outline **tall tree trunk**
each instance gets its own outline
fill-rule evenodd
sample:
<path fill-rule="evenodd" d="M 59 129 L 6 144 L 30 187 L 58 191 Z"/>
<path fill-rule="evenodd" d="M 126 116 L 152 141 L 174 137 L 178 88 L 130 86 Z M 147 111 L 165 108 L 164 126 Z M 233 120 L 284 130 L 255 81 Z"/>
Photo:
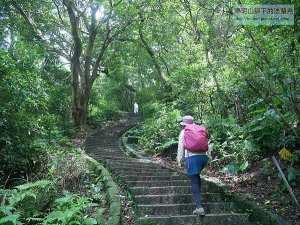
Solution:
<path fill-rule="evenodd" d="M 88 111 L 89 102 L 90 96 L 91 86 L 87 86 L 89 87 L 86 87 L 82 95 L 81 96 L 81 103 L 80 120 L 80 127 L 84 127 L 86 126 L 86 122 Z"/>
<path fill-rule="evenodd" d="M 72 86 L 72 114 L 74 121 L 76 127 L 80 127 L 82 122 L 81 121 L 81 117 L 82 107 L 80 99 L 80 87 L 79 83 L 80 83 L 79 79 L 80 73 L 80 57 L 82 53 L 82 45 L 81 40 L 79 36 L 78 23 L 74 10 L 73 3 L 67 0 L 63 0 L 63 4 L 66 6 L 71 26 L 71 30 L 72 36 L 74 42 L 74 46 L 73 50 L 74 52 L 71 59 L 71 64 Z"/>
<path fill-rule="evenodd" d="M 80 121 L 81 108 L 80 99 L 79 84 L 78 73 L 75 68 L 73 70 L 73 67 L 76 67 L 76 65 L 72 65 L 71 67 L 72 81 L 72 103 L 71 101 L 72 107 L 72 116 L 74 120 L 74 123 L 75 127 L 80 127 L 81 122 Z"/>

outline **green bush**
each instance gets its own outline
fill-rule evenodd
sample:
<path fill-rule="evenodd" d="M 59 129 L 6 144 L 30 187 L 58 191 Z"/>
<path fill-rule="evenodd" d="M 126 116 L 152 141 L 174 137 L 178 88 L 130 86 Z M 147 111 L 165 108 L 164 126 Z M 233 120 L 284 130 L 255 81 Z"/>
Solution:
<path fill-rule="evenodd" d="M 88 124 L 94 125 L 98 125 L 105 121 L 111 120 L 112 121 L 116 120 L 121 116 L 117 102 L 113 101 L 108 101 L 107 99 L 103 98 L 101 99 L 100 99 L 98 103 L 92 107 L 90 112 L 88 120 Z"/>
<path fill-rule="evenodd" d="M 226 165 L 231 164 L 234 162 L 243 162 L 247 160 L 256 159 L 262 156 L 259 147 L 255 143 L 251 137 L 252 136 L 247 135 L 245 128 L 241 127 L 233 118 L 221 119 L 215 118 L 217 119 L 210 119 L 206 124 L 207 129 L 209 134 L 210 144 L 212 151 L 213 161 L 218 162 L 217 164 Z"/>
<path fill-rule="evenodd" d="M 0 49 L 0 66 L 1 70 L 0 85 L 0 163 L 0 171 L 4 171 L 4 174 L 19 173 L 24 175 L 24 171 L 30 171 L 37 166 L 34 163 L 40 161 L 40 155 L 43 154 L 43 150 L 38 149 L 32 144 L 36 138 L 41 137 L 46 134 L 46 128 L 43 119 L 49 114 L 46 109 L 46 103 L 47 95 L 42 87 L 43 83 L 40 79 L 39 75 L 29 70 L 22 69 L 7 53 Z"/>
<path fill-rule="evenodd" d="M 139 145 L 141 149 L 150 153 L 158 153 L 162 151 L 166 146 L 177 141 L 180 129 L 178 122 L 179 119 L 181 118 L 180 111 L 172 109 L 168 107 L 161 105 L 158 107 L 158 105 L 153 106 L 161 109 L 155 113 L 154 118 L 150 119 L 143 123 L 143 124 L 137 131 L 140 137 Z"/>
<path fill-rule="evenodd" d="M 2 203 L 0 210 L 0 224 L 8 225 L 13 224 L 98 224 L 94 221 L 104 221 L 103 213 L 107 211 L 106 206 L 107 202 L 103 182 L 85 162 L 82 158 L 81 151 L 71 146 L 67 148 L 48 149 L 48 160 L 45 167 L 49 170 L 44 170 L 42 174 L 37 174 L 37 177 L 45 177 L 49 180 L 40 180 L 24 184 L 17 186 L 12 189 L 0 189 L 0 199 Z"/>
<path fill-rule="evenodd" d="M 151 103 L 147 103 L 143 106 L 142 111 L 144 117 L 149 119 L 156 116 L 154 115 L 156 114 L 160 111 L 161 107 L 161 104 L 158 102 L 149 102 Z"/>
<path fill-rule="evenodd" d="M 55 200 L 55 205 L 54 210 L 51 211 L 44 219 L 42 224 L 46 225 L 51 224 L 55 225 L 57 224 L 64 225 L 75 224 L 79 224 L 88 225 L 97 224 L 97 220 L 93 218 L 84 216 L 89 208 L 98 206 L 98 204 L 93 203 L 92 204 L 91 199 L 84 197 L 80 197 L 73 194 L 67 193 L 62 197 Z"/>
<path fill-rule="evenodd" d="M 45 180 L 41 180 L 33 183 L 28 183 L 24 185 L 17 186 L 15 190 L 11 192 L 5 193 L 7 199 L 5 205 L 0 206 L 0 224 L 8 225 L 13 224 L 58 224 L 62 225 L 77 224 L 84 224 L 88 225 L 93 224 L 97 224 L 97 220 L 92 217 L 86 216 L 87 210 L 99 205 L 91 202 L 92 199 L 85 197 L 81 197 L 75 194 L 65 192 L 64 196 L 58 198 L 57 199 L 53 182 Z M 51 205 L 50 214 L 48 212 Z"/>
<path fill-rule="evenodd" d="M 31 177 L 31 174 L 39 169 L 45 163 L 46 149 L 47 145 L 51 144 L 51 141 L 62 137 L 63 132 L 70 128 L 66 121 L 69 121 L 70 116 L 66 116 L 68 107 L 66 103 L 66 95 L 61 93 L 65 93 L 66 85 L 62 85 L 59 81 L 50 79 L 53 74 L 46 68 L 42 71 L 38 67 L 39 63 L 34 63 L 36 61 L 41 60 L 41 58 L 36 59 L 38 53 L 31 57 L 32 63 L 23 61 L 24 56 L 26 60 L 30 54 L 29 50 L 25 50 L 23 45 L 19 47 L 18 54 L 11 57 L 10 53 L 0 48 L 0 147 L 0 184 L 4 184 L 4 181 L 9 180 L 8 185 L 16 185 L 20 183 L 11 184 L 11 180 L 18 181 Z M 31 47 L 30 51 L 36 53 L 35 49 Z M 56 88 L 51 88 L 54 83 Z"/>
<path fill-rule="evenodd" d="M 49 160 L 48 165 L 50 169 L 49 172 L 51 174 L 51 178 L 55 181 L 60 190 L 67 190 L 71 192 L 77 192 L 77 193 L 85 191 L 85 183 L 90 177 L 90 172 L 86 165 L 82 159 L 82 155 L 81 154 L 80 149 L 72 148 L 60 148 L 62 149 L 51 150 L 51 155 L 49 155 Z"/>
<path fill-rule="evenodd" d="M 262 149 L 264 154 L 271 150 L 277 150 L 285 146 L 292 149 L 296 146 L 296 139 L 293 133 L 285 132 L 286 130 L 279 115 L 278 116 L 274 110 L 266 110 L 266 111 L 257 115 L 252 118 L 250 122 L 246 124 L 246 131 L 249 136 L 251 135 L 255 141 Z M 289 120 L 288 118 L 285 119 Z"/>
<path fill-rule="evenodd" d="M 0 207 L 0 213 L 1 217 L 0 224 L 14 224 L 27 223 L 30 221 L 40 221 L 43 216 L 50 205 L 55 198 L 56 194 L 56 190 L 55 186 L 53 182 L 48 180 L 42 180 L 31 183 L 27 183 L 22 185 L 17 186 L 11 190 L 4 190 L 2 189 L 0 193 L 3 197 L 5 204 Z"/>

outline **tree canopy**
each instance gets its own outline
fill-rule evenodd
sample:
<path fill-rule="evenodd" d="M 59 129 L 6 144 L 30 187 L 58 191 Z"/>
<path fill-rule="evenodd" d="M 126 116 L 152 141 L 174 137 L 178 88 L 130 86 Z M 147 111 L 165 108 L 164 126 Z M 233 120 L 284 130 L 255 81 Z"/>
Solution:
<path fill-rule="evenodd" d="M 294 25 L 235 25 L 233 17 L 235 5 L 242 4 L 268 4 L 268 1 L 246 0 L 224 1 L 220 0 L 53 0 L 3 0 L 0 9 L 0 174 L 4 183 L 7 179 L 7 174 L 15 174 L 23 177 L 30 172 L 40 168 L 50 147 L 60 144 L 60 140 L 67 136 L 71 136 L 90 125 L 100 126 L 109 120 L 115 120 L 126 112 L 132 112 L 134 100 L 138 102 L 145 122 L 141 132 L 143 149 L 157 153 L 175 144 L 178 132 L 177 119 L 187 114 L 193 115 L 197 121 L 205 123 L 210 131 L 211 142 L 215 149 L 215 157 L 224 165 L 232 163 L 241 163 L 251 159 L 257 159 L 277 153 L 280 149 L 288 149 L 293 157 L 286 162 L 289 168 L 297 168 L 300 157 L 300 86 L 300 4 L 299 0 L 283 0 L 271 1 L 275 4 L 293 4 Z"/>

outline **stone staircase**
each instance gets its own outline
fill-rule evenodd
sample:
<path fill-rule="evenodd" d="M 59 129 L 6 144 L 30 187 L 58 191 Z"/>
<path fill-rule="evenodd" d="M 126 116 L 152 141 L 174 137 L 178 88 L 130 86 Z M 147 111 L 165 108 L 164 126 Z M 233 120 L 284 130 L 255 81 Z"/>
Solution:
<path fill-rule="evenodd" d="M 113 170 L 113 176 L 117 177 L 127 186 L 134 196 L 135 201 L 137 205 L 137 213 L 136 223 L 142 225 L 191 225 L 195 224 L 212 225 L 246 225 L 251 224 L 248 218 L 248 214 L 241 213 L 237 213 L 233 203 L 223 201 L 219 192 L 215 185 L 202 180 L 202 190 L 203 206 L 207 215 L 202 217 L 191 214 L 195 207 L 191 193 L 191 189 L 188 177 L 184 174 L 157 164 L 148 160 L 132 158 L 125 154 L 118 141 L 121 134 L 133 126 L 138 122 L 138 118 L 130 118 L 125 124 L 109 128 L 104 131 L 100 131 L 88 137 L 85 143 L 85 147 L 87 152 L 90 156 L 107 164 Z"/>

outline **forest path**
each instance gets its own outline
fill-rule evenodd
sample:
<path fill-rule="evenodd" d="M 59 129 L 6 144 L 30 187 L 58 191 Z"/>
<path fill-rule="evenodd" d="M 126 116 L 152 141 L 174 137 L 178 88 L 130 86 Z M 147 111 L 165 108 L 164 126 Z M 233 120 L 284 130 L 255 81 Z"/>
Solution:
<path fill-rule="evenodd" d="M 134 196 L 137 205 L 136 220 L 137 224 L 154 225 L 194 225 L 192 224 L 219 225 L 244 225 L 251 224 L 248 218 L 248 214 L 241 213 L 237 213 L 233 203 L 222 200 L 221 195 L 215 185 L 203 180 L 202 185 L 203 206 L 207 215 L 202 217 L 193 215 L 194 206 L 190 184 L 187 175 L 155 163 L 149 160 L 132 158 L 125 153 L 120 144 L 119 137 L 126 131 L 138 123 L 139 117 L 132 117 L 120 124 L 97 132 L 86 139 L 85 146 L 87 153 L 95 159 L 103 162 L 112 168 L 113 176 L 119 182 L 125 183 Z"/>

